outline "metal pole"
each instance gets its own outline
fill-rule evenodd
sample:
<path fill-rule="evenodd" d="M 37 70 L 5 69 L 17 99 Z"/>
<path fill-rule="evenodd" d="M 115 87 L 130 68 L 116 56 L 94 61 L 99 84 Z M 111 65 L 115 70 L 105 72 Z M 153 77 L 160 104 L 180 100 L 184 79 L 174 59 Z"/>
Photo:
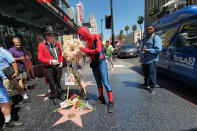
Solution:
<path fill-rule="evenodd" d="M 112 35 L 112 44 L 114 47 L 114 28 L 113 15 L 113 5 L 112 0 L 110 0 L 111 13 L 112 25 L 112 33 L 111 31 Z M 114 54 L 113 53 L 113 55 L 114 55 Z"/>
<path fill-rule="evenodd" d="M 102 27 L 102 23 L 103 19 L 101 19 L 101 28 L 102 38 L 103 40 L 103 34 Z"/>

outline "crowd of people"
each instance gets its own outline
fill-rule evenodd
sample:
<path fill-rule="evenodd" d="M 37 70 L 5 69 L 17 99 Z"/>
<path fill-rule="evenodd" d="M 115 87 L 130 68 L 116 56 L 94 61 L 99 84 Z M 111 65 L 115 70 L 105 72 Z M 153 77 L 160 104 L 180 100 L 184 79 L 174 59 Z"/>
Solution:
<path fill-rule="evenodd" d="M 32 78 L 37 79 L 34 74 L 33 67 L 31 60 L 31 55 L 27 48 L 21 48 L 21 40 L 16 37 L 13 40 L 13 47 L 7 50 L 2 47 L 2 42 L 0 42 L 0 97 L 1 109 L 5 119 L 4 123 L 3 128 L 12 127 L 23 125 L 22 122 L 12 120 L 11 115 L 11 111 L 10 94 L 15 88 L 23 99 L 23 103 L 31 102 L 28 95 L 29 91 L 27 87 L 27 80 Z M 80 49 L 85 55 L 91 59 L 90 66 L 97 84 L 99 96 L 95 104 L 106 104 L 106 102 L 103 93 L 103 87 L 105 87 L 109 99 L 108 112 L 110 113 L 114 112 L 114 102 L 113 98 L 111 85 L 108 78 L 108 72 L 106 60 L 110 63 L 113 69 L 112 55 L 114 50 L 112 45 L 107 40 L 105 47 L 102 43 L 102 40 L 100 36 L 96 34 L 91 34 L 86 27 L 80 27 L 78 31 L 79 38 L 86 43 L 86 47 L 81 47 Z M 51 94 L 50 98 L 55 106 L 57 103 L 56 99 L 65 100 L 61 88 L 60 79 L 62 75 L 62 71 L 63 59 L 60 43 L 55 40 L 56 33 L 50 25 L 43 28 L 43 41 L 38 44 L 38 60 L 44 64 L 44 74 L 46 82 L 50 84 Z M 145 83 L 141 85 L 149 89 L 150 93 L 154 93 L 156 85 L 156 72 L 157 74 L 156 65 L 158 60 L 159 54 L 162 48 L 162 44 L 161 40 L 158 36 L 154 34 L 154 26 L 148 26 L 146 30 L 147 34 L 145 36 L 142 41 L 142 45 L 140 57 L 145 78 L 144 79 Z"/>

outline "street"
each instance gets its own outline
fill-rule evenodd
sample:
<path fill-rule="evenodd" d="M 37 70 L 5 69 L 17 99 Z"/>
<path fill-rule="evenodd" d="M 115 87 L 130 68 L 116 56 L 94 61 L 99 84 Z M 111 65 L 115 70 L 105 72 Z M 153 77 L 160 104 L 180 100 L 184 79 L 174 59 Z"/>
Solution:
<path fill-rule="evenodd" d="M 66 116 L 63 117 L 59 112 L 54 112 L 52 111 L 60 106 L 58 105 L 53 105 L 51 101 L 45 98 L 44 99 L 44 94 L 49 90 L 49 86 L 45 84 L 43 77 L 30 83 L 34 86 L 31 90 L 31 103 L 19 104 L 15 103 L 12 107 L 14 117 L 24 122 L 23 126 L 15 128 L 14 131 L 42 131 L 40 130 L 49 131 L 74 131 L 78 130 L 89 131 L 104 131 L 108 130 L 119 131 L 143 130 L 150 131 L 160 131 L 197 130 L 197 107 L 195 104 L 196 95 L 192 95 L 194 91 L 190 91 L 190 88 L 182 87 L 178 90 L 180 85 L 175 82 L 177 81 L 168 79 L 161 75 L 159 75 L 155 94 L 151 94 L 145 89 L 138 85 L 143 82 L 143 77 L 140 73 L 140 67 L 135 57 L 130 59 L 115 59 L 115 67 L 113 71 L 109 70 L 109 78 L 114 95 L 115 111 L 114 113 L 107 113 L 107 105 L 99 105 L 93 106 L 97 109 L 93 112 L 87 112 L 82 115 L 76 116 L 76 119 L 70 119 Z M 91 85 L 86 88 L 89 99 L 89 102 L 92 106 L 98 96 L 98 92 L 95 85 Z M 84 81 L 92 81 L 95 83 L 88 63 L 82 71 L 83 75 Z M 70 94 L 74 93 L 81 94 L 78 87 L 71 87 Z M 67 89 L 64 85 L 64 75 L 62 75 L 61 83 L 63 89 Z M 105 91 L 103 92 L 108 104 L 108 99 Z M 16 93 L 13 93 L 13 98 L 17 98 Z M 61 118 L 61 123 L 54 125 Z M 11 127 L 9 131 L 12 131 Z"/>

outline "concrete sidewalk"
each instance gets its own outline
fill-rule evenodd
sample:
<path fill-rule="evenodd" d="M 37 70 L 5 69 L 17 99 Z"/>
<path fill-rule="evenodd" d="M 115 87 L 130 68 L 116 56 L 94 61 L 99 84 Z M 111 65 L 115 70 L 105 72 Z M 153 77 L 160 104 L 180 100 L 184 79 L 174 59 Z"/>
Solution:
<path fill-rule="evenodd" d="M 44 98 L 44 94 L 49 90 L 49 86 L 45 84 L 44 78 L 41 78 L 32 82 L 31 84 L 35 85 L 30 94 L 31 102 L 26 104 L 18 105 L 18 104 L 13 107 L 13 110 L 15 114 L 15 117 L 24 122 L 24 125 L 18 128 L 10 129 L 10 131 L 104 131 L 108 130 L 119 131 L 144 130 L 148 131 L 179 130 L 185 130 L 192 129 L 197 127 L 197 117 L 194 116 L 197 114 L 197 108 L 183 99 L 179 97 L 165 89 L 161 88 L 156 88 L 156 94 L 152 95 L 148 93 L 146 89 L 140 87 L 139 84 L 143 82 L 143 77 L 131 69 L 131 65 L 120 60 L 115 60 L 115 67 L 113 71 L 109 71 L 109 78 L 112 88 L 114 96 L 115 108 L 115 112 L 109 114 L 107 111 L 107 105 L 97 105 L 95 112 L 81 112 L 81 116 L 74 113 L 76 115 L 76 119 L 72 118 L 68 119 L 68 116 L 64 116 L 59 112 L 54 113 L 53 110 L 59 107 L 58 105 L 53 105 L 51 101 Z M 96 85 L 91 85 L 86 88 L 89 99 L 89 103 L 92 105 L 98 97 L 98 93 Z M 96 83 L 92 74 L 92 71 L 87 64 L 82 71 L 84 81 L 93 81 L 93 83 Z M 82 95 L 78 87 L 71 87 L 70 94 L 76 93 Z M 66 86 L 64 84 L 64 72 L 61 81 L 62 88 L 66 90 Z M 108 103 L 107 93 L 104 89 L 104 94 Z M 58 124 L 55 126 L 51 126 L 60 121 L 63 122 Z M 16 94 L 13 98 L 14 99 L 18 98 Z"/>

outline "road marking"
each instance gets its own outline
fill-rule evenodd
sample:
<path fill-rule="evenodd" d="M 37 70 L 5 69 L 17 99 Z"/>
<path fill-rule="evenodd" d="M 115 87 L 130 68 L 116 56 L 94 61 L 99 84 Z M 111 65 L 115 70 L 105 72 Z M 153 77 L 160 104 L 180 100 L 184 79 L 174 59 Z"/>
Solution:
<path fill-rule="evenodd" d="M 114 65 L 114 67 L 126 67 L 128 66 L 122 65 Z"/>

